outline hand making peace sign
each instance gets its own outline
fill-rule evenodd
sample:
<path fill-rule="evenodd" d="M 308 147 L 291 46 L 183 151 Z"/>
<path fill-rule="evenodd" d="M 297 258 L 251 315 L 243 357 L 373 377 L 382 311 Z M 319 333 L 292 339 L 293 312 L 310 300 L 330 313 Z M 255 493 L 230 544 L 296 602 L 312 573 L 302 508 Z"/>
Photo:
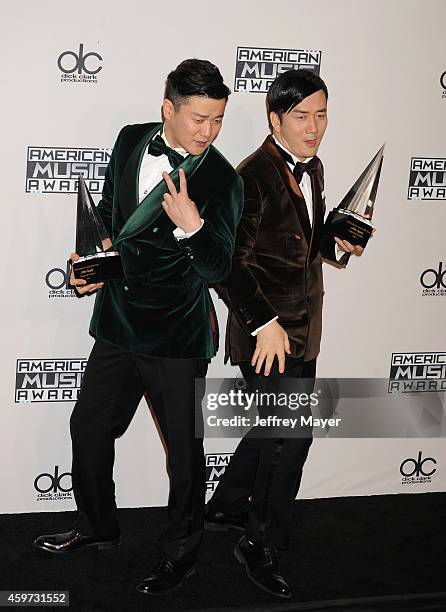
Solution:
<path fill-rule="evenodd" d="M 201 223 L 199 213 L 195 204 L 188 196 L 186 176 L 183 169 L 179 169 L 179 179 L 180 189 L 178 193 L 171 178 L 166 171 L 162 174 L 170 193 L 164 193 L 162 205 L 166 213 L 175 225 L 187 233 L 193 232 L 201 227 Z"/>

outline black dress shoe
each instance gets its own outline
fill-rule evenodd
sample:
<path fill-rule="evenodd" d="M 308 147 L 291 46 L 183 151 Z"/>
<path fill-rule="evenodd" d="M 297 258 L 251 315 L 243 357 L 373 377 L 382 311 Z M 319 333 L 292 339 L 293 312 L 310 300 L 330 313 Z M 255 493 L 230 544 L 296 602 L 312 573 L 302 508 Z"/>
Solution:
<path fill-rule="evenodd" d="M 244 565 L 249 579 L 260 588 L 278 597 L 285 598 L 289 598 L 292 594 L 289 586 L 280 573 L 277 549 L 255 546 L 244 535 L 237 544 L 234 550 L 234 556 L 240 564 Z"/>
<path fill-rule="evenodd" d="M 117 548 L 120 544 L 120 539 L 118 538 L 111 540 L 99 540 L 95 537 L 83 535 L 75 530 L 68 531 L 70 532 L 39 536 L 34 542 L 34 546 L 47 552 L 59 554 L 65 554 L 72 553 L 85 548 L 91 547 L 95 547 L 100 550 L 108 550 Z"/>
<path fill-rule="evenodd" d="M 235 529 L 243 532 L 246 530 L 247 520 L 247 514 L 232 515 L 228 515 L 216 510 L 209 504 L 207 504 L 205 510 L 205 516 L 204 525 L 206 530 L 211 531 L 226 531 L 230 529 Z"/>
<path fill-rule="evenodd" d="M 136 587 L 139 592 L 147 594 L 162 594 L 172 590 L 180 586 L 184 580 L 192 575 L 195 571 L 195 566 L 181 564 L 165 557 L 156 566 L 147 579 L 146 579 Z"/>

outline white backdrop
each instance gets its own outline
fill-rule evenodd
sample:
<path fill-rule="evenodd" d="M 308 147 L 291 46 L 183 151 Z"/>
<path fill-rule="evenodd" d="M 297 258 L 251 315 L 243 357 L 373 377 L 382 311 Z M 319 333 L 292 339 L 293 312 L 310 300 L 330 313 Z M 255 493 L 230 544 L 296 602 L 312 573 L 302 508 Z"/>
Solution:
<path fill-rule="evenodd" d="M 24 368 L 54 367 L 50 360 L 59 360 L 58 368 L 77 367 L 88 355 L 92 342 L 87 333 L 93 298 L 75 299 L 63 283 L 67 257 L 74 245 L 76 197 L 55 180 L 53 193 L 27 192 L 27 179 L 39 171 L 34 160 L 27 164 L 29 147 L 35 155 L 64 156 L 63 149 L 109 149 L 123 124 L 159 120 L 164 78 L 185 57 L 207 58 L 219 66 L 228 84 L 234 89 L 237 47 L 319 51 L 320 73 L 329 87 L 329 126 L 320 154 L 325 166 L 327 206 L 334 207 L 385 140 L 387 144 L 374 221 L 378 230 L 363 259 L 352 261 L 347 270 L 325 269 L 324 333 L 318 373 L 328 377 L 389 377 L 392 353 L 439 353 L 440 363 L 446 350 L 445 326 L 446 282 L 434 272 L 445 267 L 444 230 L 446 219 L 445 172 L 446 54 L 444 32 L 446 5 L 440 0 L 312 0 L 243 1 L 227 0 L 220 4 L 197 0 L 193 4 L 172 0 L 167 7 L 141 0 L 78 2 L 73 6 L 50 0 L 33 3 L 18 0 L 0 7 L 2 65 L 1 129 L 2 205 L 2 320 L 0 443 L 1 512 L 51 511 L 73 508 L 69 475 L 71 458 L 68 421 L 73 401 L 16 402 L 15 385 L 29 387 L 25 394 L 30 399 L 39 383 L 54 384 L 59 395 L 63 386 L 76 385 L 80 376 L 64 374 L 56 383 L 53 374 L 24 377 Z M 442 439 L 376 440 L 315 440 L 305 471 L 300 497 L 315 497 L 446 490 L 446 450 Z M 167 483 L 164 452 L 146 407 L 142 403 L 126 435 L 117 444 L 116 478 L 118 503 L 123 506 L 163 505 L 166 501 Z M 260 144 L 268 132 L 262 93 L 234 92 L 230 97 L 223 128 L 216 145 L 235 166 Z M 209 440 L 206 444 L 210 464 L 222 462 L 235 445 L 236 440 Z M 423 463 L 425 471 L 404 482 L 399 467 L 407 457 Z M 223 365 L 222 349 L 210 365 L 210 377 L 234 376 L 236 369 Z M 437 159 L 434 173 L 410 173 L 412 158 Z M 66 171 L 65 165 L 42 164 L 50 187 L 55 176 Z M 408 198 L 409 179 L 427 187 L 417 198 Z M 220 302 L 216 307 L 223 336 L 226 313 Z M 18 359 L 22 371 L 16 379 Z"/>

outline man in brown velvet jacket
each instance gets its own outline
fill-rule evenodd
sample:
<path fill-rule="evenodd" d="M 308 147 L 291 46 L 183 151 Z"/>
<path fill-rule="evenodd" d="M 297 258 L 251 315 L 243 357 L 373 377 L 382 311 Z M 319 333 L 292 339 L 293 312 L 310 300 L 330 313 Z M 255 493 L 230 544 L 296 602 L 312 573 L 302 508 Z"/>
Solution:
<path fill-rule="evenodd" d="M 322 260 L 319 251 L 325 211 L 322 164 L 316 155 L 327 125 L 327 89 L 325 83 L 310 70 L 292 70 L 277 76 L 266 97 L 271 134 L 257 150 L 240 164 L 238 170 L 244 181 L 244 211 L 238 227 L 231 274 L 224 285 L 216 288 L 229 306 L 225 352 L 233 364 L 238 364 L 247 383 L 267 391 L 275 390 L 280 377 L 305 378 L 305 391 L 312 393 L 321 338 L 323 293 Z M 241 538 L 234 551 L 237 560 L 245 566 L 249 577 L 255 584 L 279 597 L 290 597 L 291 590 L 279 572 L 277 549 L 287 547 L 290 511 L 300 483 L 303 468 L 312 438 L 260 439 L 252 430 L 241 441 L 206 510 L 206 525 L 208 529 L 246 528 L 246 535 Z M 336 238 L 340 257 L 345 252 L 361 255 L 361 249 Z"/>

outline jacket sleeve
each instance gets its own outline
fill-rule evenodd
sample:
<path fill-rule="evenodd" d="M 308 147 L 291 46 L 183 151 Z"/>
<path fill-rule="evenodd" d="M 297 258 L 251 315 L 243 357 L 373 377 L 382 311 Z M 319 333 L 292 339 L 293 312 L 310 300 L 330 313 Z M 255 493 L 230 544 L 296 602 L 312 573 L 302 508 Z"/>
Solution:
<path fill-rule="evenodd" d="M 102 196 L 97 206 L 97 209 L 101 217 L 110 238 L 112 239 L 113 228 L 112 225 L 113 198 L 115 166 L 118 148 L 120 143 L 121 136 L 125 128 L 123 128 L 120 132 L 113 147 L 112 153 L 106 170 L 104 184 L 102 192 Z"/>
<path fill-rule="evenodd" d="M 262 219 L 264 207 L 264 201 L 259 183 L 253 174 L 247 173 L 242 176 L 244 184 L 244 207 L 242 217 L 237 229 L 235 248 L 231 272 L 225 283 L 225 287 L 219 287 L 215 289 L 223 299 L 228 299 L 232 309 L 239 320 L 248 333 L 252 333 L 259 327 L 270 321 L 278 314 L 263 293 L 255 275 L 255 255 L 254 251 L 258 232 Z"/>
<path fill-rule="evenodd" d="M 235 175 L 229 188 L 225 189 L 222 195 L 211 199 L 207 204 L 204 213 L 201 215 L 204 221 L 202 228 L 191 237 L 176 241 L 178 247 L 187 258 L 190 264 L 207 283 L 217 283 L 229 274 L 234 249 L 236 229 L 239 222 L 243 206 L 243 182 L 239 175 Z"/>

